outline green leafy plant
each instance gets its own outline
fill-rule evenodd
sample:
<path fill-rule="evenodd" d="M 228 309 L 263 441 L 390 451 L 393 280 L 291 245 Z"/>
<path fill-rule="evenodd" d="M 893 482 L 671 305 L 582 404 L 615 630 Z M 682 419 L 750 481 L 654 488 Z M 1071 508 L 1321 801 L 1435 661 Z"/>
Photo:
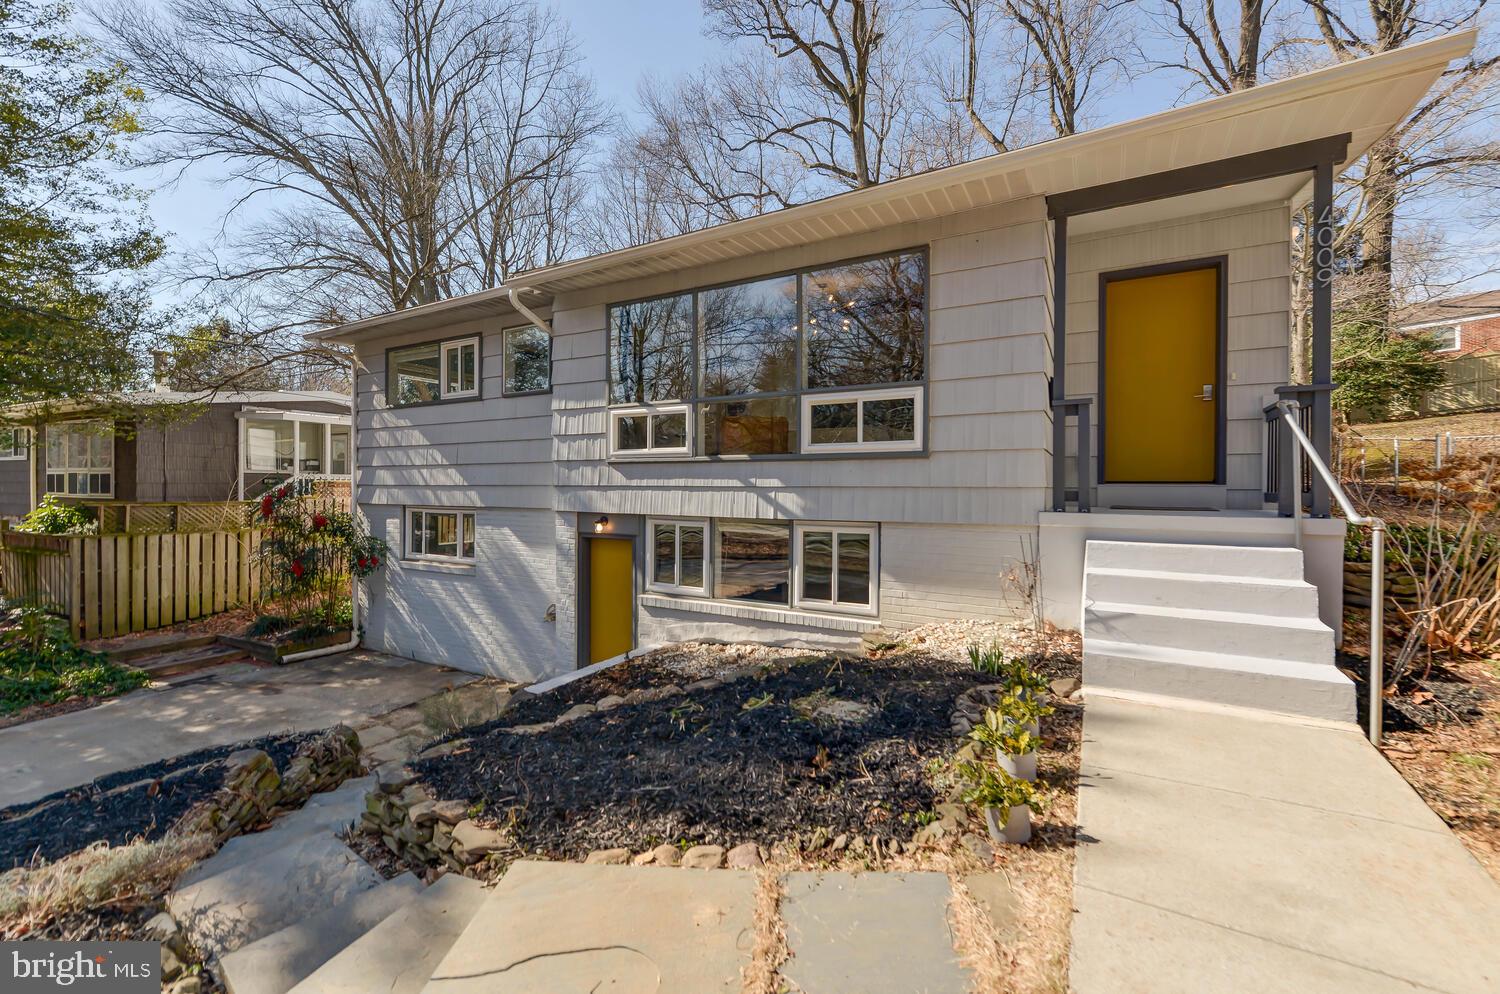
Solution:
<path fill-rule="evenodd" d="M 309 639 L 334 630 L 352 620 L 351 578 L 366 577 L 380 568 L 390 553 L 386 542 L 366 533 L 353 515 L 316 498 L 311 480 L 302 479 L 282 484 L 261 497 L 258 515 L 269 526 L 258 555 L 267 572 L 270 599 L 280 605 L 282 615 L 298 624 L 292 635 Z"/>
<path fill-rule="evenodd" d="M 774 698 L 772 693 L 768 692 L 762 695 L 749 697 L 742 705 L 741 711 L 753 711 L 773 703 Z"/>
<path fill-rule="evenodd" d="M 288 618 L 278 615 L 263 614 L 257 617 L 245 630 L 246 636 L 253 638 L 261 638 L 284 631 L 293 626 L 293 622 Z"/>
<path fill-rule="evenodd" d="M 1020 756 L 1035 752 L 1040 746 L 1040 738 L 1032 734 L 1027 727 L 1030 721 L 1018 723 L 997 708 L 986 710 L 982 721 L 970 731 L 969 737 L 987 747 L 995 749 L 1004 756 Z"/>
<path fill-rule="evenodd" d="M 97 697 L 112 696 L 144 685 L 150 681 L 146 673 L 109 662 L 105 655 L 84 649 L 76 644 L 65 620 L 49 614 L 35 605 L 10 605 L 0 617 L 0 715 L 33 705 L 56 703 L 76 697 Z"/>
<path fill-rule="evenodd" d="M 40 503 L 22 518 L 15 530 L 24 532 L 55 535 L 64 534 L 94 534 L 98 532 L 98 523 L 91 510 L 80 506 L 66 503 L 53 494 L 46 494 Z"/>
<path fill-rule="evenodd" d="M 987 763 L 966 761 L 959 764 L 959 771 L 967 784 L 961 795 L 962 800 L 968 804 L 1005 810 L 1015 807 L 1025 806 L 1038 813 L 1044 809 L 1045 799 L 1043 788 L 1033 782 L 1016 778 Z"/>
<path fill-rule="evenodd" d="M 999 676 L 1006 663 L 1004 653 L 998 643 L 992 643 L 987 648 L 976 644 L 969 645 L 967 651 L 973 670 L 990 676 Z"/>

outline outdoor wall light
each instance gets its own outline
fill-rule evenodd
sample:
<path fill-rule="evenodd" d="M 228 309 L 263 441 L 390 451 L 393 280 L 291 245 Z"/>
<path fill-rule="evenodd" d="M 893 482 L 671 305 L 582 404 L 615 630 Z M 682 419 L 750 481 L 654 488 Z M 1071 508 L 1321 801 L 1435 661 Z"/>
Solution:
<path fill-rule="evenodd" d="M 610 519 L 606 516 L 600 516 L 594 522 L 594 529 L 595 533 L 603 533 L 608 531 L 610 526 Z"/>

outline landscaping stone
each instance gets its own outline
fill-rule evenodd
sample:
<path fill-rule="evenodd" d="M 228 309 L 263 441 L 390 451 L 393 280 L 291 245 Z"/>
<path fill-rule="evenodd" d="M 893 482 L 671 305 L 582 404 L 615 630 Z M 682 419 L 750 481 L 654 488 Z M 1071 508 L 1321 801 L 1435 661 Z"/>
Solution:
<path fill-rule="evenodd" d="M 660 844 L 651 851 L 653 858 L 652 862 L 659 866 L 674 867 L 680 865 L 682 854 L 680 850 L 669 844 Z"/>
<path fill-rule="evenodd" d="M 662 873 L 652 869 L 550 862 L 514 862 L 436 969 L 423 994 L 496 994 L 499 990 L 556 993 L 606 990 L 616 994 L 739 994 L 743 969 L 751 963 L 749 938 L 754 932 L 755 874 L 742 871 L 701 874 Z M 337 988 L 329 994 L 355 994 Z"/>
<path fill-rule="evenodd" d="M 625 698 L 618 695 L 607 695 L 596 702 L 596 709 L 599 711 L 605 711 L 613 709 L 626 703 Z"/>
<path fill-rule="evenodd" d="M 585 864 L 612 865 L 624 865 L 630 861 L 630 850 L 623 848 L 613 848 L 615 849 L 598 850 L 589 854 L 585 859 Z"/>
<path fill-rule="evenodd" d="M 803 994 L 913 994 L 965 994 L 970 988 L 969 975 L 958 962 L 946 913 L 951 890 L 945 873 L 811 873 L 799 872 L 786 875 L 782 911 L 790 956 L 780 971 Z"/>
<path fill-rule="evenodd" d="M 468 808 L 465 802 L 457 800 L 444 800 L 435 803 L 433 812 L 439 821 L 450 826 L 455 826 L 465 818 Z"/>
<path fill-rule="evenodd" d="M 736 846 L 727 853 L 726 864 L 730 869 L 751 869 L 763 865 L 763 860 L 759 846 L 751 841 Z"/>
<path fill-rule="evenodd" d="M 571 707 L 556 719 L 554 724 L 563 724 L 594 714 L 597 709 L 596 705 L 588 703 L 583 703 Z"/>
<path fill-rule="evenodd" d="M 992 861 L 994 856 L 994 848 L 987 839 L 974 833 L 965 833 L 960 840 L 960 844 L 982 862 L 988 863 Z"/>
<path fill-rule="evenodd" d="M 496 829 L 482 827 L 471 820 L 465 819 L 454 826 L 452 834 L 454 843 L 471 855 L 483 855 L 503 849 L 507 841 L 505 835 Z"/>
<path fill-rule="evenodd" d="M 724 863 L 725 851 L 722 846 L 714 845 L 700 845 L 689 848 L 682 856 L 680 865 L 686 868 L 699 869 L 717 869 Z"/>
<path fill-rule="evenodd" d="M 996 870 L 966 874 L 961 879 L 971 895 L 991 919 L 997 933 L 1003 936 L 1014 934 L 1019 925 L 1019 902 L 1007 874 Z"/>
<path fill-rule="evenodd" d="M 1050 682 L 1050 691 L 1056 697 L 1064 699 L 1071 699 L 1081 690 L 1081 681 L 1076 677 L 1057 678 Z"/>
<path fill-rule="evenodd" d="M 837 700 L 830 700 L 815 708 L 812 714 L 813 719 L 842 723 L 857 723 L 865 720 L 877 711 L 875 707 L 857 701 Z"/>

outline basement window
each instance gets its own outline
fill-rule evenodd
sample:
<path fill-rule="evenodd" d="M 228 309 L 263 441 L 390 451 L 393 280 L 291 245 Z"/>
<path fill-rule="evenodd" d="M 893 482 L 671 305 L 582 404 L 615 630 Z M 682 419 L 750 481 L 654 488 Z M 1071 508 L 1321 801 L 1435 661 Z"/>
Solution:
<path fill-rule="evenodd" d="M 476 557 L 476 539 L 475 516 L 474 512 L 417 508 L 408 510 L 408 541 L 406 553 L 408 559 L 456 562 L 473 562 Z"/>
<path fill-rule="evenodd" d="M 878 539 L 875 529 L 868 527 L 798 523 L 797 528 L 797 606 L 808 609 L 877 614 L 876 585 L 878 570 Z"/>
<path fill-rule="evenodd" d="M 703 596 L 706 592 L 706 574 L 708 521 L 674 521 L 652 520 L 648 524 L 648 589 L 667 593 Z"/>

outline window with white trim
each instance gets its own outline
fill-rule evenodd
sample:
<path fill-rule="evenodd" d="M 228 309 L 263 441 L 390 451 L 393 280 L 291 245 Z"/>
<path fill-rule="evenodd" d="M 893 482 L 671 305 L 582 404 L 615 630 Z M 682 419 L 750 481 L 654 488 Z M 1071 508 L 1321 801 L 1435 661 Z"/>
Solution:
<path fill-rule="evenodd" d="M 796 529 L 796 548 L 797 606 L 814 609 L 877 614 L 878 538 L 876 530 L 870 527 L 798 522 Z"/>
<path fill-rule="evenodd" d="M 1435 352 L 1447 352 L 1458 351 L 1461 347 L 1461 330 L 1459 325 L 1447 325 L 1428 329 L 1428 333 L 1436 340 Z"/>
<path fill-rule="evenodd" d="M 661 592 L 705 596 L 707 591 L 708 524 L 706 520 L 683 521 L 653 519 L 648 521 L 648 562 L 647 587 Z"/>
<path fill-rule="evenodd" d="M 507 397 L 550 392 L 551 386 L 552 338 L 548 332 L 532 325 L 503 329 L 502 336 L 503 368 L 503 392 Z"/>
<path fill-rule="evenodd" d="M 927 256 L 916 249 L 608 307 L 609 404 L 631 409 L 624 424 L 612 419 L 610 453 L 718 457 L 775 457 L 855 451 L 920 451 L 922 447 L 920 418 L 927 373 Z M 643 444 L 650 427 L 636 417 L 639 408 L 681 404 L 692 429 L 684 447 Z M 813 444 L 808 414 L 820 416 L 818 435 L 836 439 Z M 843 399 L 845 406 L 812 401 L 824 397 Z M 630 433 L 623 445 L 617 429 Z"/>
<path fill-rule="evenodd" d="M 387 403 L 393 407 L 411 406 L 444 400 L 473 398 L 479 395 L 480 367 L 480 338 L 474 336 L 461 339 L 429 342 L 390 350 L 387 354 Z"/>
<path fill-rule="evenodd" d="M 476 559 L 476 538 L 475 513 L 466 511 L 422 508 L 410 508 L 407 512 L 407 529 L 406 559 L 471 563 Z"/>
<path fill-rule="evenodd" d="M 107 497 L 113 495 L 114 436 L 111 428 L 102 422 L 69 422 L 49 425 L 46 430 L 46 461 L 45 484 L 47 493 L 86 497 Z"/>
<path fill-rule="evenodd" d="M 616 409 L 610 410 L 610 453 L 615 456 L 654 455 L 681 455 L 691 453 L 691 424 L 686 404 L 664 407 L 647 407 Z"/>
<path fill-rule="evenodd" d="M 802 447 L 804 452 L 881 451 L 914 451 L 922 449 L 923 404 L 924 392 L 919 388 L 901 388 L 893 390 L 864 390 L 856 392 L 803 395 L 802 426 Z"/>
<path fill-rule="evenodd" d="M 0 428 L 0 460 L 22 460 L 27 458 L 31 445 L 31 428 Z"/>

